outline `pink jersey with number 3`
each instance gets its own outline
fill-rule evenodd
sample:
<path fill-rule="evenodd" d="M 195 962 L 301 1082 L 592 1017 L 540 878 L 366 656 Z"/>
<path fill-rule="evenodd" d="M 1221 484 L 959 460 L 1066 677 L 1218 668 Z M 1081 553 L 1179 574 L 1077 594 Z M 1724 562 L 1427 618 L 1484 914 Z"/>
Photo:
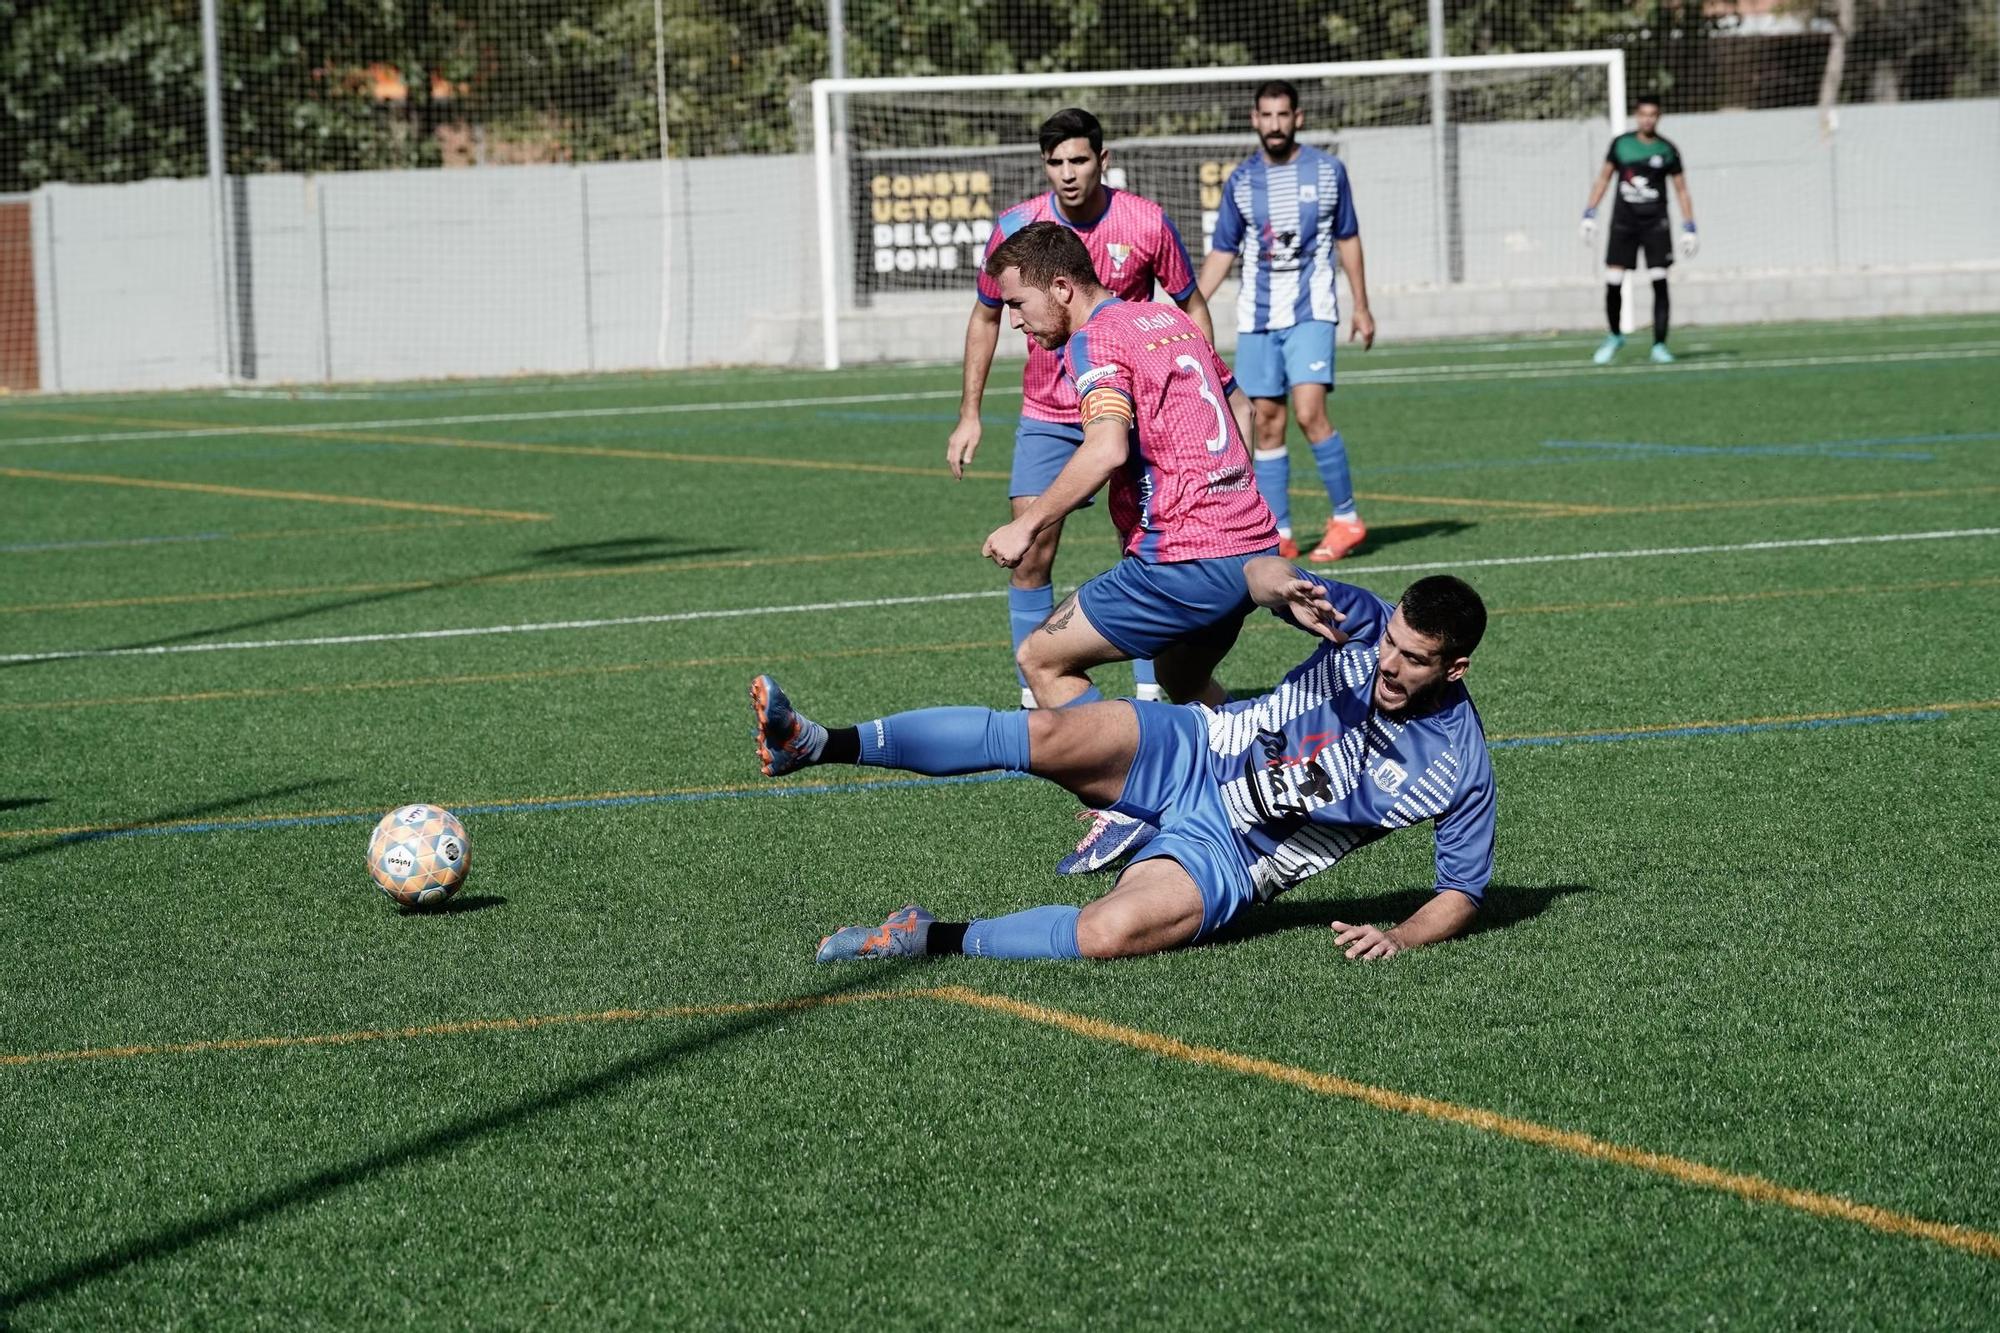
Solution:
<path fill-rule="evenodd" d="M 1079 398 L 1085 425 L 1102 416 L 1131 416 L 1129 460 L 1111 481 L 1110 511 L 1128 555 L 1156 564 L 1243 555 L 1276 545 L 1275 518 L 1255 486 L 1249 453 L 1227 402 L 1235 382 L 1226 365 L 1186 315 L 1169 305 L 1111 300 L 1099 304 L 1062 352 L 1062 367 Z"/>
<path fill-rule="evenodd" d="M 1094 221 L 1079 224 L 1059 212 L 1053 191 L 1009 208 L 997 219 L 985 255 L 1029 223 L 1053 220 L 1068 225 L 1085 244 L 1102 285 L 1123 300 L 1150 301 L 1156 281 L 1176 301 L 1185 300 L 1197 285 L 1190 258 L 1171 220 L 1157 203 L 1126 191 L 1107 187 L 1105 208 Z M 1074 425 L 1078 419 L 1078 398 L 1061 373 L 1058 354 L 1029 339 L 1023 386 L 1023 417 Z M 981 269 L 978 281 L 978 300 L 990 308 L 1002 304 L 998 284 Z"/>

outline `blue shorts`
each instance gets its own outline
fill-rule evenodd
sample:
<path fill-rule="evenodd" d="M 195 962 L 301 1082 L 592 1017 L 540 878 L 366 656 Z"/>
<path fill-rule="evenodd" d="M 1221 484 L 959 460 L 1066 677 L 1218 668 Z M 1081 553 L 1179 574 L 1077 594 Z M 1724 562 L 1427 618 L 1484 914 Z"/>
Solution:
<path fill-rule="evenodd" d="M 1234 370 L 1238 386 L 1251 398 L 1284 399 L 1289 388 L 1307 383 L 1333 386 L 1337 324 L 1325 321 L 1307 321 L 1285 328 L 1259 333 L 1239 333 Z"/>
<path fill-rule="evenodd" d="M 1083 438 L 1082 426 L 1040 420 L 1023 416 L 1019 421 L 1015 436 L 1009 491 L 1010 499 L 1039 496 L 1045 492 L 1074 455 Z M 1085 501 L 1083 508 L 1095 503 L 1094 497 Z"/>
<path fill-rule="evenodd" d="M 1243 567 L 1248 560 L 1278 553 L 1275 546 L 1243 555 L 1154 564 L 1134 557 L 1122 558 L 1115 566 L 1080 585 L 1076 595 L 1087 619 L 1110 643 L 1131 658 L 1150 658 L 1169 645 L 1215 628 L 1233 635 L 1254 606 L 1246 590 Z"/>
<path fill-rule="evenodd" d="M 1198 705 L 1132 702 L 1139 725 L 1139 743 L 1122 792 L 1113 810 L 1157 824 L 1161 831 L 1134 856 L 1133 863 L 1160 857 L 1171 859 L 1187 871 L 1201 893 L 1204 912 L 1196 940 L 1208 937 L 1258 900 L 1251 877 L 1249 850 L 1230 823 L 1219 786 L 1211 774 L 1207 710 Z"/>

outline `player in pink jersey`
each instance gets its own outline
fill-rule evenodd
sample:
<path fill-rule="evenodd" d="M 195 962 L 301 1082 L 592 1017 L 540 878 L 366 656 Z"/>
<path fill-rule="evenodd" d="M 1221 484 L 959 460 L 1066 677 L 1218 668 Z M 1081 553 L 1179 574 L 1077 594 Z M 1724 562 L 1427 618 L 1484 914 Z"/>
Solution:
<path fill-rule="evenodd" d="M 988 255 L 1023 227 L 1042 220 L 1063 223 L 1085 244 L 1098 281 L 1114 295 L 1130 300 L 1151 300 L 1156 282 L 1212 338 L 1208 311 L 1183 242 L 1165 212 L 1154 202 L 1102 183 L 1110 159 L 1099 122 L 1089 112 L 1072 108 L 1057 113 L 1041 126 L 1040 146 L 1051 191 L 1007 210 L 998 218 L 988 246 Z M 1030 339 L 1010 479 L 1011 512 L 1018 517 L 1045 491 L 1083 440 L 1076 394 L 1061 372 L 1058 351 Z M 947 460 L 955 477 L 962 476 L 982 441 L 981 402 L 1000 334 L 1002 297 L 994 278 L 982 273 L 966 334 L 960 419 L 948 442 Z M 1010 570 L 1009 615 L 1015 649 L 1053 612 L 1052 569 L 1062 530 L 1060 520 L 1043 530 L 1031 550 Z M 1147 663 L 1135 662 L 1141 697 L 1160 697 Z M 1038 705 L 1028 677 L 1020 676 L 1023 707 Z"/>
<path fill-rule="evenodd" d="M 1044 221 L 1022 228 L 987 259 L 1015 324 L 1046 347 L 1062 347 L 1067 375 L 1079 393 L 1085 441 L 1046 491 L 1017 518 L 990 535 L 983 552 L 1005 567 L 1015 568 L 1041 532 L 1109 483 L 1113 518 L 1126 555 L 1113 569 L 1086 582 L 1019 651 L 1018 662 L 1039 696 L 1062 706 L 1090 694 L 1089 667 L 1146 654 L 1155 654 L 1162 684 L 1175 697 L 1219 705 L 1225 696 L 1211 676 L 1251 606 L 1240 573 L 1244 560 L 1276 549 L 1275 521 L 1254 485 L 1246 445 L 1248 403 L 1214 349 L 1185 314 L 1162 305 L 1121 301 L 1095 280 L 1087 250 L 1063 225 Z"/>
<path fill-rule="evenodd" d="M 1055 221 L 1026 225 L 990 254 L 984 269 L 997 283 L 1013 323 L 1048 348 L 1064 347 L 1065 371 L 1079 395 L 1084 440 L 1066 466 L 1024 513 L 989 536 L 983 552 L 1004 567 L 1016 567 L 1042 532 L 1110 482 L 1112 514 L 1126 552 L 1112 569 L 1085 582 L 1017 651 L 1017 662 L 1044 706 L 1086 703 L 1099 697 L 1087 673 L 1096 664 L 1152 656 L 1163 689 L 1175 700 L 1219 706 L 1229 697 L 1212 676 L 1253 606 L 1242 571 L 1245 561 L 1277 552 L 1276 523 L 1254 484 L 1248 450 L 1249 404 L 1211 345 L 1185 314 L 1160 304 L 1120 301 L 1097 280 L 1089 252 L 1070 229 Z M 1090 812 L 1093 828 L 1059 872 L 1082 873 L 1101 869 L 1151 836 L 1151 827 L 1121 812 Z"/>

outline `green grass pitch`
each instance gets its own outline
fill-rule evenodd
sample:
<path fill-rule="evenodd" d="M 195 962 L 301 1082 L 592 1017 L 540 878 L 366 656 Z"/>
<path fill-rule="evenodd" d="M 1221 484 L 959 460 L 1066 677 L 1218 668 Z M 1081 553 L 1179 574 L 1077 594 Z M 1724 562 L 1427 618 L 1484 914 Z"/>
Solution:
<path fill-rule="evenodd" d="M 1963 319 L 1686 332 L 1679 366 L 1591 368 L 1583 337 L 1345 350 L 1335 404 L 1374 539 L 1336 573 L 1389 595 L 1428 568 L 1472 579 L 1495 613 L 1468 680 L 1488 726 L 1501 805 L 1497 883 L 1475 934 L 1374 966 L 1341 960 L 1328 920 L 1398 921 L 1430 886 L 1429 832 L 1401 833 L 1307 883 L 1213 946 L 1120 965 L 813 965 L 819 935 L 915 899 L 952 918 L 1088 897 L 1104 886 L 1052 875 L 1076 828 L 1062 792 L 1026 781 L 871 786 L 872 769 L 758 778 L 744 687 L 769 668 L 811 714 L 839 723 L 932 703 L 1011 703 L 1002 578 L 977 552 L 1003 514 L 1013 398 L 996 389 L 974 476 L 954 485 L 941 467 L 958 378 L 951 366 L 15 400 L 0 404 L 0 869 L 0 1328 L 438 1327 L 1989 1327 L 2000 1302 L 2000 968 L 1992 928 L 2000 879 L 2000 319 Z M 476 850 L 472 881 L 448 913 L 400 915 L 368 882 L 362 855 L 375 816 L 412 799 L 460 810 Z M 1238 690 L 1271 684 L 1311 642 L 1261 616 L 1223 669 Z M 1056 578 L 1069 587 L 1115 556 L 1101 508 L 1071 520 Z M 1295 440 L 1295 517 L 1309 531 L 1326 504 Z"/>

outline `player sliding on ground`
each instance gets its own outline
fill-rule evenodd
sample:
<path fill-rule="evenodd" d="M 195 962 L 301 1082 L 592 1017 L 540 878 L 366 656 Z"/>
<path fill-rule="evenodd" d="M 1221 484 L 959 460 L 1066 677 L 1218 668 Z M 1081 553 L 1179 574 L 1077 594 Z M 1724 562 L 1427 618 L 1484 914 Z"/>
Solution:
<path fill-rule="evenodd" d="M 1458 935 L 1474 920 L 1492 873 L 1495 797 L 1481 721 L 1461 680 L 1485 626 L 1485 608 L 1471 587 L 1447 575 L 1413 583 L 1394 606 L 1364 589 L 1317 578 L 1274 556 L 1245 565 L 1246 588 L 1255 602 L 1327 641 L 1266 696 L 1223 708 L 1118 700 L 1061 710 L 1001 712 L 975 707 L 926 708 L 831 731 L 799 714 L 773 679 L 758 675 L 750 686 L 763 773 L 774 777 L 814 764 L 856 764 L 946 775 L 998 770 L 1025 772 L 1057 783 L 1090 805 L 1115 808 L 1160 828 L 1120 874 L 1112 891 L 1085 906 L 1051 905 L 963 923 L 941 922 L 921 906 L 904 906 L 878 927 L 847 926 L 822 940 L 818 961 L 948 954 L 1014 959 L 1122 957 L 1155 953 L 1207 939 L 1241 914 L 1394 830 L 1425 821 L 1435 822 L 1436 892 L 1392 930 L 1335 921 L 1336 941 L 1350 959 L 1375 959 Z"/>

